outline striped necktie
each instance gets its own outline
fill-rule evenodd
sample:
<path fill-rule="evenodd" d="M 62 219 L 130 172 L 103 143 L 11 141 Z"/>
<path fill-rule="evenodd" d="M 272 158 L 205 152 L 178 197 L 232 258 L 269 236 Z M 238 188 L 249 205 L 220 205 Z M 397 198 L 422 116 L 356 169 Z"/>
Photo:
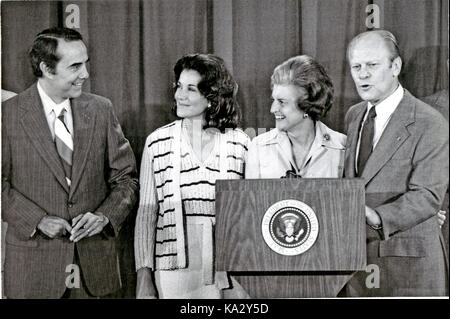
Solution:
<path fill-rule="evenodd" d="M 65 173 L 67 182 L 70 187 L 71 184 L 71 172 L 72 164 L 73 144 L 73 140 L 71 135 L 65 123 L 65 114 L 66 110 L 63 108 L 60 114 L 55 120 L 54 126 L 55 138 L 55 142 L 58 153 L 61 158 Z"/>

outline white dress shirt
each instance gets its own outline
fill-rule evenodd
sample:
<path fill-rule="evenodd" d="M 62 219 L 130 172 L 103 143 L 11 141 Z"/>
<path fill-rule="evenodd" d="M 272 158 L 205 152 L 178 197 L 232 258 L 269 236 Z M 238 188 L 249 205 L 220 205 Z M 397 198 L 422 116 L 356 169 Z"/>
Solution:
<path fill-rule="evenodd" d="M 368 115 L 371 108 L 375 107 L 376 114 L 374 126 L 375 130 L 373 140 L 373 146 L 372 151 L 374 150 L 393 114 L 403 97 L 404 93 L 403 87 L 399 84 L 398 88 L 388 97 L 381 102 L 374 106 L 372 103 L 368 102 L 367 105 L 367 109 L 363 119 L 359 134 L 356 152 L 355 161 L 355 167 L 357 172 L 358 163 L 361 134 L 363 127 Z"/>
<path fill-rule="evenodd" d="M 61 113 L 62 109 L 66 109 L 65 119 L 66 125 L 73 138 L 73 118 L 71 108 L 70 101 L 71 100 L 67 99 L 57 105 L 46 93 L 43 89 L 38 82 L 37 87 L 44 109 L 44 110 L 52 137 L 54 141 L 55 136 L 54 129 L 54 124 L 56 117 Z"/>

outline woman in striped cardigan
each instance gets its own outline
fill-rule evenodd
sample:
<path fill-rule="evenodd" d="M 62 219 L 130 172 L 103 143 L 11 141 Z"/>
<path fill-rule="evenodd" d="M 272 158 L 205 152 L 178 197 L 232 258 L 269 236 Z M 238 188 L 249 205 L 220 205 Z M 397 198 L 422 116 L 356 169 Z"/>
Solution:
<path fill-rule="evenodd" d="M 250 137 L 237 128 L 239 114 L 238 105 L 236 101 L 237 85 L 226 68 L 222 59 L 216 56 L 207 54 L 193 54 L 184 56 L 175 64 L 174 71 L 176 79 L 174 112 L 181 119 L 158 129 L 148 136 L 143 155 L 140 176 L 141 193 L 135 231 L 135 254 L 137 274 L 137 298 L 222 298 L 222 289 L 230 288 L 225 274 L 213 272 L 214 255 L 213 240 L 215 217 L 215 179 L 239 179 L 244 177 L 245 161 Z"/>

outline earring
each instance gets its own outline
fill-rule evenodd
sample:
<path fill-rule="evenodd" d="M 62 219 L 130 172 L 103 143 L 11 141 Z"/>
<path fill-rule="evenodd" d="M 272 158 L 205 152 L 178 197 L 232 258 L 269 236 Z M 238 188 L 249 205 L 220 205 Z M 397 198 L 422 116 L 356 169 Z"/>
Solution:
<path fill-rule="evenodd" d="M 309 115 L 306 113 L 304 113 L 303 116 L 304 119 L 308 118 Z"/>
<path fill-rule="evenodd" d="M 212 103 L 208 102 L 207 108 L 211 108 L 211 104 Z"/>

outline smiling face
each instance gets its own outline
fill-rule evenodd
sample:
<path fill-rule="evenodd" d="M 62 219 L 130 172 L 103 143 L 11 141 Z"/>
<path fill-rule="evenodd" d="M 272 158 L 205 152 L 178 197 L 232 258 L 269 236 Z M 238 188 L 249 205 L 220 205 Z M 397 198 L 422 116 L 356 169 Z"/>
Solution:
<path fill-rule="evenodd" d="M 310 120 L 303 117 L 305 113 L 298 107 L 297 103 L 299 100 L 307 95 L 306 91 L 302 88 L 292 85 L 282 85 L 274 84 L 272 91 L 272 100 L 273 100 L 270 111 L 275 116 L 276 128 L 281 131 L 289 131 L 300 125 L 303 121 Z"/>
<path fill-rule="evenodd" d="M 59 39 L 56 53 L 60 58 L 59 62 L 57 63 L 53 72 L 46 67 L 45 63 L 41 62 L 41 66 L 44 76 L 45 85 L 47 94 L 53 99 L 55 103 L 60 103 L 68 98 L 75 98 L 81 95 L 82 91 L 82 86 L 84 82 L 89 76 L 86 66 L 88 59 L 87 51 L 86 47 L 82 41 L 69 41 L 69 42 Z"/>
<path fill-rule="evenodd" d="M 196 70 L 184 69 L 181 73 L 177 83 L 177 87 L 175 93 L 175 98 L 177 107 L 176 111 L 178 117 L 183 118 L 188 118 L 190 119 L 202 117 L 204 112 L 208 106 L 208 100 L 199 92 L 198 85 L 202 78 L 200 74 Z"/>
<path fill-rule="evenodd" d="M 349 60 L 352 77 L 355 83 L 358 93 L 363 100 L 369 101 L 373 104 L 377 104 L 392 94 L 398 86 L 398 78 L 401 68 L 401 58 L 398 57 L 391 61 L 391 54 L 383 39 L 379 36 L 375 35 L 369 35 L 358 40 L 354 45 L 349 55 Z"/>

